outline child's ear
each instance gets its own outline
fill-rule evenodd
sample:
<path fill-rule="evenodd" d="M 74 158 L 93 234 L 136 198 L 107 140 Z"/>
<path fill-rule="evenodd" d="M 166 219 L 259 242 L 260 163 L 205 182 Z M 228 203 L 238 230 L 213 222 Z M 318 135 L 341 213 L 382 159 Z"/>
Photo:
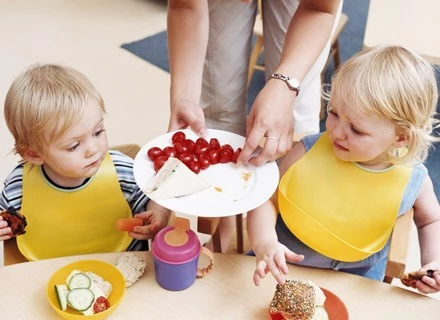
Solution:
<path fill-rule="evenodd" d="M 394 144 L 394 147 L 399 148 L 405 147 L 409 144 L 410 140 L 408 132 L 407 132 L 403 130 L 399 130 L 397 133 L 396 140 Z"/>
<path fill-rule="evenodd" d="M 39 152 L 38 152 L 34 150 L 30 149 L 26 151 L 25 151 L 23 155 L 22 154 L 23 159 L 30 163 L 38 165 L 42 165 L 44 162 Z"/>

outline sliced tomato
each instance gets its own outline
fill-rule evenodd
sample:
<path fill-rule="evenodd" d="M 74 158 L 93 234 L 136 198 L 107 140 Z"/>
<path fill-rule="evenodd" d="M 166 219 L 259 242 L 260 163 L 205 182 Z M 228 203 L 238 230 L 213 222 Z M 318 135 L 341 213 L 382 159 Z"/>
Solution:
<path fill-rule="evenodd" d="M 103 296 L 101 296 L 97 298 L 93 306 L 94 313 L 99 313 L 104 311 L 110 308 L 110 302 Z"/>

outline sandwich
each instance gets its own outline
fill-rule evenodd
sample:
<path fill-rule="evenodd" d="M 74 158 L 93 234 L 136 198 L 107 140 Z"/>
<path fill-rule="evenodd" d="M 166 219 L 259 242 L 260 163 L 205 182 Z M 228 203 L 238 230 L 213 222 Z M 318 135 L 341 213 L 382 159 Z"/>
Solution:
<path fill-rule="evenodd" d="M 143 274 L 145 270 L 146 264 L 147 263 L 145 255 L 140 256 L 131 252 L 130 253 L 126 252 L 116 261 L 116 266 L 121 272 L 125 280 L 126 288 L 132 286 Z"/>
<path fill-rule="evenodd" d="M 325 311 L 324 304 L 326 297 L 322 290 L 320 288 L 310 281 L 305 282 L 294 280 L 286 280 L 285 284 L 281 285 L 277 284 L 275 293 L 269 307 L 269 312 L 272 320 L 278 320 L 328 320 L 327 312 Z"/>
<path fill-rule="evenodd" d="M 402 284 L 406 285 L 406 286 L 415 288 L 416 283 L 417 281 L 422 279 L 423 276 L 427 276 L 433 278 L 434 273 L 439 272 L 431 269 L 427 270 L 423 270 L 415 271 L 407 273 L 404 274 L 401 279 Z"/>
<path fill-rule="evenodd" d="M 26 217 L 17 211 L 16 211 L 14 207 L 10 207 L 6 210 L 1 212 L 0 215 L 3 219 L 3 220 L 7 222 L 12 231 L 9 235 L 12 237 L 17 237 L 15 236 L 21 235 L 25 233 L 25 228 L 27 225 Z"/>
<path fill-rule="evenodd" d="M 152 179 L 143 190 L 145 194 L 154 200 L 158 200 L 170 198 L 187 196 L 206 189 L 210 187 L 210 184 L 200 176 L 189 169 L 183 162 L 176 158 L 170 157 Z"/>

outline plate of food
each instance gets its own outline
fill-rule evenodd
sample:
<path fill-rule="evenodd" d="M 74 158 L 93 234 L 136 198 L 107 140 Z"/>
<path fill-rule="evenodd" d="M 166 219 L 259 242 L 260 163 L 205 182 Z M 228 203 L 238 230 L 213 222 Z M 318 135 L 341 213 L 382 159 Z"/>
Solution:
<path fill-rule="evenodd" d="M 64 319 L 72 320 L 79 319 L 83 319 L 98 320 L 107 318 L 117 307 L 120 303 L 125 292 L 126 286 L 126 282 L 123 275 L 116 266 L 104 261 L 98 260 L 81 260 L 66 265 L 55 272 L 49 280 L 46 289 L 46 294 L 51 307 Z"/>
<path fill-rule="evenodd" d="M 346 306 L 335 294 L 328 290 L 318 286 L 310 281 L 286 280 L 284 285 L 277 284 L 274 296 L 269 306 L 269 315 L 271 320 L 299 319 L 314 320 L 348 320 L 349 316 Z"/>
<path fill-rule="evenodd" d="M 141 189 L 152 199 L 161 205 L 171 210 L 185 214 L 206 217 L 217 217 L 234 215 L 248 211 L 257 207 L 270 198 L 275 191 L 278 184 L 279 176 L 277 164 L 273 161 L 257 167 L 250 165 L 238 166 L 235 162 L 245 142 L 245 137 L 230 132 L 212 129 L 208 129 L 208 136 L 200 139 L 191 129 L 186 129 L 167 133 L 152 140 L 141 148 L 134 160 L 134 177 Z"/>

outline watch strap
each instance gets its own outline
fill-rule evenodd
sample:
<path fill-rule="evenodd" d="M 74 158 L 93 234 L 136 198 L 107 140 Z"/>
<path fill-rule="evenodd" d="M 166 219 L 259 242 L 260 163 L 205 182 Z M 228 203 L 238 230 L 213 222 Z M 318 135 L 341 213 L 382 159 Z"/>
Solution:
<path fill-rule="evenodd" d="M 292 77 L 287 76 L 279 73 L 275 73 L 270 76 L 269 77 L 267 80 L 273 79 L 277 79 L 285 82 L 288 88 L 292 91 L 295 91 L 299 96 L 300 88 L 299 81 Z M 293 82 L 297 83 L 297 85 L 292 85 L 292 81 Z"/>

